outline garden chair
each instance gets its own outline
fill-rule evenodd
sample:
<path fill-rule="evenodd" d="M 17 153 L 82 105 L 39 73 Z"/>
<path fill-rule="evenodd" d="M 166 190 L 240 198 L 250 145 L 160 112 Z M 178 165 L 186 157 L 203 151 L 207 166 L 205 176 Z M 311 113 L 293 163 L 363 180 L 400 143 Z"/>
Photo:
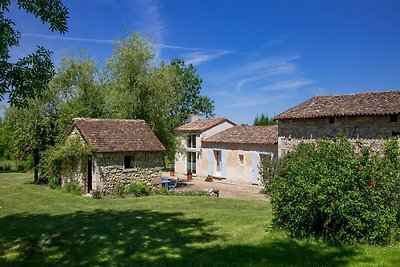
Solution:
<path fill-rule="evenodd" d="M 168 185 L 168 190 L 173 190 L 178 186 L 179 182 L 179 178 L 177 178 L 174 184 L 172 184 Z"/>

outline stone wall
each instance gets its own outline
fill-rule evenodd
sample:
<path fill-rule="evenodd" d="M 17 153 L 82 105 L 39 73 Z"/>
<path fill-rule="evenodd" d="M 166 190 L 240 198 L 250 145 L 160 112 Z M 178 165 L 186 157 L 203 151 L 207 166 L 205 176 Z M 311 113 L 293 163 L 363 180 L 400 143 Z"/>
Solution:
<path fill-rule="evenodd" d="M 379 155 L 383 155 L 384 151 L 384 146 L 387 139 L 348 139 L 353 146 L 354 146 L 356 153 L 359 153 L 360 151 L 358 143 L 361 141 L 362 145 L 371 147 L 371 151 Z M 315 141 L 315 139 L 299 139 L 293 138 L 279 137 L 278 140 L 278 146 L 279 148 L 278 153 L 279 157 L 280 157 L 286 153 L 295 149 L 301 142 L 306 143 L 316 142 Z"/>
<path fill-rule="evenodd" d="M 82 193 L 86 193 L 87 191 L 88 186 L 87 182 L 88 172 L 88 161 L 86 158 L 85 160 L 81 160 L 75 163 L 74 165 L 68 166 L 63 165 L 62 167 L 61 176 L 61 186 L 63 186 L 64 187 L 66 183 L 72 182 L 76 182 L 81 186 L 82 192 Z"/>
<path fill-rule="evenodd" d="M 316 139 L 325 138 L 331 138 L 335 137 L 339 134 L 344 134 L 357 149 L 356 143 L 361 141 L 364 145 L 371 146 L 372 150 L 380 155 L 383 152 L 385 139 L 400 134 L 400 118 L 392 122 L 390 116 L 360 116 L 356 117 L 343 117 L 321 118 L 307 119 L 285 120 L 279 121 L 278 132 L 278 156 L 281 156 L 288 151 L 292 150 L 301 142 L 311 142 Z"/>
<path fill-rule="evenodd" d="M 288 137 L 300 139 L 314 139 L 330 137 L 335 137 L 340 133 L 351 139 L 377 139 L 390 137 L 400 132 L 400 118 L 395 122 L 390 122 L 390 116 L 360 116 L 358 117 L 344 117 L 322 118 L 307 119 L 285 120 L 280 120 L 278 128 L 278 136 L 283 137 Z"/>
<path fill-rule="evenodd" d="M 128 185 L 135 181 L 141 181 L 147 183 L 150 187 L 152 178 L 157 178 L 162 167 L 162 152 L 137 152 L 135 153 L 97 153 L 93 162 L 94 163 L 93 184 L 93 189 L 102 192 L 102 194 L 112 194 L 116 184 L 121 183 Z M 135 156 L 135 165 L 131 168 L 125 168 L 124 163 L 125 156 Z"/>

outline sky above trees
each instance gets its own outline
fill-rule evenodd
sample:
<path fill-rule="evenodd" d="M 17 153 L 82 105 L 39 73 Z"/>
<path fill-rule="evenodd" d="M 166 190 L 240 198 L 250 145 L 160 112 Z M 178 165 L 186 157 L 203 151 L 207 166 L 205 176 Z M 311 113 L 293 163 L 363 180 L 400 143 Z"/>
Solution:
<path fill-rule="evenodd" d="M 370 91 L 395 90 L 400 88 L 400 2 L 382 0 L 370 1 L 215 1 L 139 0 L 135 1 L 115 0 L 69 0 L 64 2 L 69 8 L 68 32 L 64 35 L 50 32 L 47 26 L 42 24 L 32 16 L 12 6 L 8 15 L 16 22 L 16 27 L 22 34 L 19 47 L 12 49 L 11 54 L 14 60 L 34 51 L 37 45 L 42 45 L 54 52 L 53 59 L 56 67 L 60 65 L 62 55 L 74 49 L 85 49 L 101 65 L 112 53 L 114 40 L 126 37 L 128 32 L 137 31 L 148 35 L 155 43 L 158 61 L 168 61 L 176 57 L 183 57 L 187 63 L 194 64 L 203 80 L 202 94 L 215 101 L 215 116 L 226 117 L 237 123 L 252 123 L 257 114 L 266 113 L 271 117 L 317 94 L 337 94 Z"/>

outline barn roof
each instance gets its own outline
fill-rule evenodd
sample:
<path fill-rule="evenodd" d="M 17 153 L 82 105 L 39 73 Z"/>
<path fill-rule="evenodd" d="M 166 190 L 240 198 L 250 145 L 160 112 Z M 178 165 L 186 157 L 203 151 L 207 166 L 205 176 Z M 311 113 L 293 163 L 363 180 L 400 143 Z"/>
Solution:
<path fill-rule="evenodd" d="M 316 96 L 280 114 L 273 118 L 276 120 L 301 119 L 327 117 L 362 116 L 379 115 L 395 115 L 400 114 L 400 90 L 395 91 L 373 92 L 353 94 Z"/>

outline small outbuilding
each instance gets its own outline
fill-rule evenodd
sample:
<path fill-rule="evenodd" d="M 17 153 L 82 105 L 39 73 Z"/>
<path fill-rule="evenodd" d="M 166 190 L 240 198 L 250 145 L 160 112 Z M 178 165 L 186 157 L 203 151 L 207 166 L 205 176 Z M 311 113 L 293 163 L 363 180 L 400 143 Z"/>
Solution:
<path fill-rule="evenodd" d="M 134 181 L 144 181 L 150 185 L 152 180 L 158 178 L 162 165 L 162 155 L 165 148 L 144 120 L 104 119 L 97 119 L 75 118 L 67 133 L 67 140 L 71 138 L 78 138 L 84 144 L 86 144 L 93 148 L 94 152 L 90 158 L 81 160 L 73 169 L 62 171 L 61 176 L 61 181 L 62 185 L 72 180 L 77 181 L 82 187 L 82 192 L 89 193 L 93 190 L 106 194 L 112 193 L 117 183 L 121 183 L 127 185 Z"/>

